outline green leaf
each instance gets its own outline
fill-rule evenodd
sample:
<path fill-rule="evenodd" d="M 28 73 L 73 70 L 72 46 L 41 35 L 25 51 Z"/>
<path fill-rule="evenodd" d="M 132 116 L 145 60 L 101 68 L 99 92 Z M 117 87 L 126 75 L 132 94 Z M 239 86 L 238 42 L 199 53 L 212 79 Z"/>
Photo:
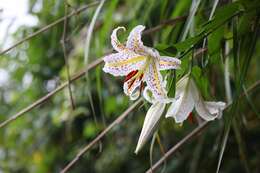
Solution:
<path fill-rule="evenodd" d="M 191 48 L 195 45 L 199 43 L 202 39 L 215 31 L 220 27 L 226 22 L 232 18 L 232 17 L 237 15 L 240 11 L 239 7 L 239 3 L 232 3 L 230 4 L 225 6 L 218 10 L 217 10 L 216 14 L 211 21 L 207 22 L 201 29 L 199 33 L 195 36 L 187 39 L 182 42 L 176 44 L 170 45 L 158 46 L 161 52 L 166 53 L 172 53 L 171 51 L 177 49 L 178 52 L 182 52 L 187 50 Z"/>
<path fill-rule="evenodd" d="M 177 52 L 177 50 L 175 46 L 171 45 L 162 44 L 158 44 L 154 47 L 161 53 L 169 56 L 175 56 Z"/>

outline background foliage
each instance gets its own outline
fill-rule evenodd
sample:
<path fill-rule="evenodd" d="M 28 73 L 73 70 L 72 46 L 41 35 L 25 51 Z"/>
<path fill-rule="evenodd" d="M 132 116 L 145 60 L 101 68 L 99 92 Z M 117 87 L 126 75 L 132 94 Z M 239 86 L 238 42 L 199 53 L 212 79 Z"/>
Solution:
<path fill-rule="evenodd" d="M 164 165 L 164 172 L 215 172 L 223 138 L 232 119 L 231 128 L 220 172 L 260 172 L 260 141 L 259 101 L 260 95 L 258 86 L 245 97 L 237 98 L 247 88 L 260 79 L 259 65 L 260 46 L 259 33 L 259 1 L 243 0 L 236 2 L 225 0 L 219 0 L 217 7 L 212 19 L 208 21 L 215 1 L 203 0 L 165 0 L 161 1 L 153 0 L 107 0 L 98 17 L 91 40 L 89 62 L 101 57 L 111 50 L 110 37 L 112 29 L 120 25 L 125 26 L 128 32 L 136 25 L 141 24 L 145 25 L 147 29 L 161 26 L 156 32 L 144 35 L 143 40 L 146 45 L 154 46 L 163 54 L 182 57 L 182 69 L 176 72 L 171 72 L 171 80 L 176 73 L 177 80 L 190 69 L 190 65 L 192 60 L 192 73 L 203 95 L 206 100 L 224 100 L 228 103 L 225 85 L 225 69 L 229 71 L 231 88 L 234 104 L 225 112 L 223 120 L 216 120 L 199 136 L 186 144 Z M 86 78 L 81 78 L 72 84 L 72 92 L 76 108 L 72 110 L 68 89 L 66 88 L 44 103 L 0 130 L 0 172 L 59 172 L 69 161 L 73 159 L 81 147 L 88 143 L 125 110 L 132 102 L 122 93 L 122 78 L 116 78 L 102 72 L 102 64 L 89 72 L 89 84 L 86 86 Z M 0 57 L 0 68 L 6 70 L 10 76 L 8 82 L 0 85 L 1 102 L 0 107 L 0 122 L 6 119 L 54 89 L 67 79 L 66 67 L 61 42 L 63 30 L 63 22 L 46 31 L 29 40 Z M 150 167 L 149 143 L 139 154 L 135 156 L 134 151 L 146 112 L 149 107 L 149 103 L 144 103 L 120 124 L 114 128 L 74 166 L 71 172 L 143 172 Z M 66 44 L 70 73 L 74 74 L 85 67 L 84 62 L 84 47 L 87 29 L 95 11 L 95 6 L 68 19 Z M 65 15 L 65 6 L 63 0 L 30 0 L 30 13 L 38 17 L 39 21 L 38 25 L 34 27 L 21 27 L 10 37 L 19 40 Z M 186 121 L 182 126 L 175 124 L 174 120 L 162 118 L 158 130 L 162 145 L 166 151 L 197 126 L 197 122 Z M 68 12 L 72 12 L 79 7 L 92 1 L 68 0 Z M 162 155 L 158 143 L 155 142 L 152 160 L 156 162 Z M 201 50 L 206 36 L 205 46 L 206 50 L 193 58 L 193 53 Z M 94 113 L 91 108 L 89 94 L 90 90 L 94 105 Z M 34 11 L 34 6 L 40 3 L 42 7 L 38 12 Z M 180 18 L 180 19 L 162 26 L 166 20 Z M 169 91 L 174 94 L 175 79 L 173 81 Z M 190 9 L 195 10 L 194 16 L 187 17 Z M 127 33 L 121 34 L 120 39 L 126 38 Z M 191 8 L 197 3 L 199 8 Z M 192 23 L 187 27 L 188 20 Z M 189 31 L 185 37 L 185 30 Z"/>

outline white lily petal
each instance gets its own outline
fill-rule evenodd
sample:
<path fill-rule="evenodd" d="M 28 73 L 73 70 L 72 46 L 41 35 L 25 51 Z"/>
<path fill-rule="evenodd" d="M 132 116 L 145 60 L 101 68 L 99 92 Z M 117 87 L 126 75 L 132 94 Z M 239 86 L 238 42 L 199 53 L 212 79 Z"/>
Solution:
<path fill-rule="evenodd" d="M 139 88 L 136 87 L 140 86 L 141 82 L 141 80 L 133 78 L 129 80 L 125 82 L 124 81 L 123 90 L 124 88 L 124 93 L 129 96 L 131 96 L 134 92 L 134 91 Z"/>
<path fill-rule="evenodd" d="M 200 99 L 195 102 L 196 104 L 195 103 L 195 108 L 199 116 L 203 119 L 207 121 L 211 121 L 215 119 L 215 117 L 216 119 L 218 115 L 217 112 L 216 112 L 212 114 L 209 110 L 209 108 L 208 110 L 205 103 L 202 99 L 201 97 Z"/>
<path fill-rule="evenodd" d="M 109 73 L 115 76 L 124 76 L 128 74 L 132 71 L 142 68 L 146 60 L 146 57 L 144 56 L 139 55 L 133 52 L 127 51 L 121 51 L 123 52 L 115 53 L 111 54 L 104 57 L 105 66 L 103 67 L 103 71 L 107 73 Z"/>
<path fill-rule="evenodd" d="M 166 114 L 166 118 L 171 117 L 173 117 L 174 118 L 176 123 L 181 123 L 188 118 L 190 111 L 191 113 L 193 109 L 195 104 L 194 102 L 193 95 L 190 84 L 190 79 L 186 77 L 184 77 L 177 83 L 176 92 L 176 100 L 172 102 Z"/>
<path fill-rule="evenodd" d="M 111 35 L 111 43 L 114 49 L 119 52 L 124 50 L 126 49 L 124 45 L 121 43 L 120 42 L 117 37 L 117 34 L 118 30 L 122 29 L 123 30 L 125 31 L 126 30 L 125 27 L 116 27 L 118 28 L 114 29 Z"/>
<path fill-rule="evenodd" d="M 142 32 L 145 28 L 145 26 L 141 25 L 139 25 L 132 29 L 132 30 L 129 35 L 127 40 L 126 47 L 127 48 L 133 51 L 137 52 L 144 49 L 144 47 L 143 43 L 141 39 L 141 34 Z"/>
<path fill-rule="evenodd" d="M 217 116 L 217 118 L 222 118 L 222 113 L 223 111 L 226 107 L 226 103 L 224 102 L 204 102 L 206 107 L 209 111 L 211 114 L 216 114 Z"/>
<path fill-rule="evenodd" d="M 199 116 L 203 119 L 207 121 L 211 121 L 218 117 L 220 113 L 219 114 L 218 108 L 219 110 L 219 106 L 222 107 L 222 102 L 218 105 L 214 104 L 217 102 L 209 102 L 207 107 L 202 97 L 199 93 L 198 89 L 193 79 L 189 79 L 191 80 L 190 86 L 191 84 L 191 89 L 194 91 L 193 94 L 194 99 L 195 103 L 195 108 Z"/>
<path fill-rule="evenodd" d="M 164 56 L 160 56 L 159 61 L 159 70 L 177 69 L 179 69 L 181 64 L 181 60 L 178 59 L 173 57 Z"/>
<path fill-rule="evenodd" d="M 135 152 L 137 154 L 143 146 L 147 141 L 148 139 L 151 135 L 156 126 L 156 125 L 159 120 L 161 116 L 164 111 L 165 106 L 166 104 L 158 102 L 156 102 L 150 107 L 146 115 L 142 129 L 138 142 Z"/>
<path fill-rule="evenodd" d="M 158 101 L 162 101 L 168 98 L 167 97 L 167 96 L 165 88 L 163 86 L 163 82 L 162 77 L 158 69 L 158 62 L 153 59 L 149 65 L 145 72 L 144 79 L 146 82 L 147 83 L 147 87 L 152 91 L 154 98 Z"/>
<path fill-rule="evenodd" d="M 183 121 L 187 119 L 189 115 L 192 111 L 194 107 L 194 101 L 191 92 L 187 91 L 187 92 L 182 93 L 179 98 L 172 102 L 172 103 L 169 108 L 167 113 L 166 114 L 166 118 L 171 117 L 173 117 L 174 118 L 176 123 L 183 123 Z"/>

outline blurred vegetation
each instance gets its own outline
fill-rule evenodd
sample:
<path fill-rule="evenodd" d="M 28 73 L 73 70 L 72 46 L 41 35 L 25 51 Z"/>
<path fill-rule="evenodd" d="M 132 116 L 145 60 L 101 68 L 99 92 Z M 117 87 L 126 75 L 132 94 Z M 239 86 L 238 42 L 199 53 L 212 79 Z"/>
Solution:
<path fill-rule="evenodd" d="M 161 1 L 153 0 L 107 0 L 98 16 L 92 37 L 89 58 L 89 63 L 103 56 L 111 50 L 110 37 L 111 31 L 118 26 L 125 26 L 127 30 L 120 39 L 126 38 L 128 32 L 135 26 L 139 24 L 145 25 L 147 29 L 155 27 L 167 20 L 188 15 L 192 5 L 199 4 L 189 29 L 187 25 L 187 17 L 162 27 L 157 31 L 143 36 L 143 41 L 147 45 L 156 47 L 161 53 L 174 56 L 182 56 L 182 69 L 175 72 L 177 80 L 190 69 L 189 60 L 197 50 L 203 47 L 204 38 L 208 35 L 205 47 L 207 51 L 193 58 L 193 67 L 192 72 L 205 99 L 227 101 L 225 92 L 224 79 L 225 68 L 224 63 L 228 58 L 232 93 L 236 103 L 230 110 L 225 111 L 223 119 L 214 121 L 201 135 L 186 144 L 166 163 L 164 172 L 173 172 L 206 173 L 216 171 L 225 126 L 233 116 L 233 121 L 221 167 L 221 172 L 260 172 L 260 123 L 259 119 L 260 95 L 260 87 L 257 87 L 245 97 L 237 98 L 244 90 L 260 79 L 260 49 L 259 28 L 260 2 L 248 0 L 234 2 L 226 0 L 219 0 L 216 10 L 211 21 L 208 20 L 215 1 L 203 0 L 165 0 Z M 0 129 L 0 172 L 35 172 L 39 173 L 58 172 L 70 161 L 74 158 L 79 150 L 93 139 L 132 103 L 123 93 L 122 85 L 123 79 L 113 77 L 102 72 L 103 64 L 89 71 L 89 85 L 84 77 L 71 84 L 73 96 L 76 108 L 72 110 L 68 88 L 64 89 L 47 101 L 5 127 Z M 0 57 L 0 68 L 8 72 L 9 76 L 8 82 L 0 85 L 0 121 L 2 122 L 39 98 L 45 95 L 67 80 L 67 74 L 61 42 L 63 30 L 63 22 L 55 26 L 18 46 Z M 134 151 L 149 103 L 137 109 L 120 124 L 107 134 L 101 141 L 101 145 L 96 145 L 83 156 L 70 172 L 106 173 L 127 172 L 144 172 L 150 167 L 149 144 L 136 156 Z M 84 47 L 87 29 L 95 11 L 96 7 L 92 7 L 68 19 L 66 43 L 70 73 L 74 74 L 85 67 L 84 62 Z M 65 2 L 61 0 L 30 0 L 30 13 L 40 19 L 36 27 L 20 27 L 12 37 L 17 41 L 38 30 L 65 15 Z M 166 151 L 179 141 L 198 124 L 187 121 L 181 126 L 175 124 L 174 120 L 162 118 L 157 132 Z M 80 0 L 68 0 L 68 13 L 72 12 L 76 9 L 91 2 Z M 162 156 L 158 143 L 155 144 L 152 158 L 154 162 Z M 95 121 L 89 100 L 88 91 L 91 92 L 97 121 Z M 37 12 L 33 8 L 40 3 L 42 7 Z M 186 36 L 182 35 L 187 28 L 188 32 Z M 172 86 L 170 92 L 175 91 Z"/>

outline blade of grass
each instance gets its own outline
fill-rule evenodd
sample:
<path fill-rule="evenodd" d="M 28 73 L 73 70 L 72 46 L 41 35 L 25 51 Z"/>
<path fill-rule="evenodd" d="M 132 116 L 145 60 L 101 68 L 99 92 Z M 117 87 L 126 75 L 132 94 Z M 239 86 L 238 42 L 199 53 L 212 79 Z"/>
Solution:
<path fill-rule="evenodd" d="M 165 148 L 163 146 L 160 138 L 159 133 L 157 133 L 156 138 L 157 141 L 159 145 L 160 149 L 162 155 L 165 155 Z M 164 165 L 161 171 L 161 173 L 165 172 L 167 164 L 167 160 L 164 160 Z"/>
<path fill-rule="evenodd" d="M 185 24 L 184 32 L 183 32 L 182 36 L 181 41 L 184 41 L 186 38 L 188 34 L 188 32 L 190 29 L 192 23 L 194 19 L 194 17 L 200 4 L 201 0 L 195 0 L 197 1 L 193 1 L 193 2 L 190 9 L 190 13 Z"/>
<path fill-rule="evenodd" d="M 257 116 L 259 119 L 260 117 L 260 112 L 258 112 L 258 111 L 250 97 L 246 90 L 245 86 L 243 84 L 243 90 L 246 97 L 248 103 L 251 108 Z"/>
<path fill-rule="evenodd" d="M 68 6 L 67 1 L 64 1 L 65 11 L 64 9 L 65 13 L 65 18 L 63 28 L 62 40 L 61 41 L 63 52 L 65 64 L 67 76 L 68 84 L 69 95 L 71 106 L 74 111 L 75 108 L 75 103 L 73 98 L 71 86 L 70 71 L 68 59 L 66 45 L 66 41 L 67 25 L 68 21 L 67 16 Z"/>
<path fill-rule="evenodd" d="M 87 30 L 86 41 L 85 41 L 84 58 L 84 64 L 87 65 L 89 60 L 89 56 L 90 44 L 92 36 L 94 31 L 94 27 L 99 14 L 106 0 L 101 0 L 100 3 L 97 8 L 91 21 L 89 26 Z M 87 93 L 90 104 L 94 119 L 96 126 L 98 123 L 96 114 L 93 100 L 91 92 L 91 87 L 90 89 L 88 73 L 87 71 L 86 76 L 86 85 Z M 101 140 L 99 143 L 100 152 L 101 151 L 102 145 Z"/>
<path fill-rule="evenodd" d="M 208 21 L 212 20 L 214 14 L 216 10 L 216 8 L 219 2 L 219 0 L 214 0 L 213 8 L 211 10 L 210 15 Z M 206 63 L 204 63 L 204 58 L 205 58 L 203 53 L 202 58 L 202 62 L 201 60 L 202 64 L 202 68 L 203 66 L 204 68 Z M 205 48 L 207 40 L 207 39 L 206 37 L 203 41 L 203 45 L 202 48 Z"/>
<path fill-rule="evenodd" d="M 156 138 L 157 130 L 153 135 L 150 146 L 149 153 L 150 163 L 150 167 L 152 167 L 153 163 L 153 156 L 154 146 Z"/>
<path fill-rule="evenodd" d="M 241 160 L 241 164 L 244 166 L 245 170 L 246 173 L 250 173 L 252 171 L 250 171 L 248 162 L 247 157 L 244 141 L 243 141 L 238 125 L 238 123 L 235 117 L 232 123 L 232 128 L 235 134 L 235 137 L 238 145 L 240 160 Z"/>
<path fill-rule="evenodd" d="M 111 28 L 113 25 L 113 15 L 118 3 L 118 0 L 112 0 L 107 3 L 107 7 L 103 15 L 107 21 L 112 21 L 110 22 L 104 22 L 97 35 L 95 39 L 96 47 L 95 53 L 98 57 L 103 55 L 104 48 L 103 45 L 106 45 L 108 38 Z M 102 87 L 102 69 L 99 67 L 95 69 L 96 75 L 96 85 L 99 103 L 99 108 L 101 113 L 101 117 L 103 124 L 104 128 L 106 126 L 105 117 L 105 112 L 103 106 Z"/>
<path fill-rule="evenodd" d="M 227 103 L 230 104 L 232 101 L 232 95 L 230 81 L 229 63 L 229 56 L 228 58 L 229 52 L 230 50 L 228 41 L 226 41 L 225 44 L 224 59 L 225 57 L 224 68 L 224 77 L 225 91 Z"/>

